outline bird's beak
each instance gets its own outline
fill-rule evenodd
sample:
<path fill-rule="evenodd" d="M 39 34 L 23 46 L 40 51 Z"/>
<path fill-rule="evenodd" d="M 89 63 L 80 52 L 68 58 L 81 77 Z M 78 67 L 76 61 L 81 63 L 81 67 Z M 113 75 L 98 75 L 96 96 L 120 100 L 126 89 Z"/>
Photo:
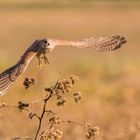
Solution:
<path fill-rule="evenodd" d="M 50 43 L 48 42 L 47 41 L 46 46 L 50 46 Z"/>

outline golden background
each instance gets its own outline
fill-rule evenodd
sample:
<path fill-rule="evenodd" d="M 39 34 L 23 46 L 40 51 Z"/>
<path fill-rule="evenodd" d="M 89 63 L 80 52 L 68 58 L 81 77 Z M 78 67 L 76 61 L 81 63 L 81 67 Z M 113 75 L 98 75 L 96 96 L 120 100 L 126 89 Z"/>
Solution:
<path fill-rule="evenodd" d="M 90 50 L 85 50 L 68 47 L 57 47 L 53 52 L 48 55 L 50 65 L 44 65 L 42 72 L 37 66 L 37 59 L 34 59 L 29 66 L 27 70 L 19 79 L 11 90 L 5 95 L 0 98 L 0 102 L 6 102 L 7 104 L 14 105 L 20 100 L 26 101 L 28 102 L 40 99 L 45 95 L 41 85 L 33 87 L 28 90 L 25 90 L 22 84 L 25 77 L 32 77 L 41 82 L 45 82 L 47 87 L 53 84 L 59 79 L 65 78 L 72 74 L 74 74 L 80 77 L 80 81 L 75 88 L 81 91 L 83 99 L 79 104 L 74 104 L 72 97 L 67 97 L 67 104 L 63 107 L 57 107 L 54 99 L 49 103 L 48 108 L 54 110 L 61 117 L 65 120 L 72 120 L 81 123 L 87 123 L 100 127 L 100 134 L 94 139 L 99 140 L 140 140 L 140 113 L 139 109 L 140 103 L 140 52 L 139 54 L 140 48 L 140 23 L 140 1 L 136 0 L 132 2 L 128 0 L 121 1 L 113 0 L 104 1 L 84 0 L 56 0 L 19 0 L 4 0 L 0 2 L 0 70 L 1 72 L 16 62 L 28 46 L 37 38 L 59 38 L 71 40 L 77 40 L 90 37 L 109 36 L 117 34 L 124 35 L 128 42 L 120 49 L 113 52 L 94 52 Z M 0 118 L 0 140 L 3 140 L 18 136 L 33 136 L 36 130 L 37 122 L 34 118 L 31 122 L 26 113 L 21 113 L 16 109 L 4 109 Z M 67 125 L 66 124 L 61 127 L 64 133 L 63 139 L 68 140 L 83 140 L 85 139 L 83 130 L 79 126 Z M 39 105 L 37 105 L 33 108 L 35 112 L 39 112 Z M 46 127 L 45 121 L 43 127 Z"/>

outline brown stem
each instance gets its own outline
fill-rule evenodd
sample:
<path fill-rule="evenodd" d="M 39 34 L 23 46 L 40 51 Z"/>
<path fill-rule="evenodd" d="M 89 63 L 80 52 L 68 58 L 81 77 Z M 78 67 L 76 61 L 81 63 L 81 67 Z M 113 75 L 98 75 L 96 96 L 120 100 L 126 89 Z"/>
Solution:
<path fill-rule="evenodd" d="M 44 115 L 46 113 L 46 109 L 47 101 L 52 97 L 52 93 L 51 91 L 49 95 L 46 95 L 44 102 L 44 103 L 41 115 L 39 118 L 39 123 L 38 128 L 36 132 L 34 140 L 37 140 L 37 138 L 41 128 Z"/>
<path fill-rule="evenodd" d="M 74 122 L 70 120 L 68 120 L 67 123 L 69 123 L 81 126 L 83 127 L 85 125 L 75 122 Z M 65 122 L 65 121 L 64 120 L 64 122 Z"/>

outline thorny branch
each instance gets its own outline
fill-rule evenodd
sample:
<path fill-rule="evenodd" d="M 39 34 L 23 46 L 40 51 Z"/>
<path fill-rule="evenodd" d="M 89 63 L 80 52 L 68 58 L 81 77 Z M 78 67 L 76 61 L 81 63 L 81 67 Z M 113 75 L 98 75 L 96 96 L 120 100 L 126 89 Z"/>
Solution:
<path fill-rule="evenodd" d="M 56 126 L 56 124 L 65 123 L 71 124 L 78 125 L 82 127 L 86 130 L 86 134 L 85 135 L 87 139 L 91 139 L 90 138 L 95 136 L 99 132 L 99 128 L 97 127 L 93 127 L 89 125 L 80 124 L 72 121 L 71 120 L 65 121 L 61 121 L 60 117 L 57 116 L 53 111 L 49 110 L 47 110 L 47 106 L 48 100 L 49 102 L 51 98 L 54 97 L 56 98 L 56 102 L 57 106 L 64 106 L 64 105 L 66 101 L 63 96 L 70 92 L 75 83 L 80 79 L 76 76 L 72 75 L 70 78 L 57 81 L 55 85 L 51 87 L 43 89 L 47 92 L 44 98 L 45 99 L 43 99 L 29 103 L 24 103 L 26 102 L 20 101 L 19 100 L 18 105 L 12 106 L 10 106 L 5 103 L 1 103 L 0 105 L 0 109 L 7 108 L 17 108 L 21 111 L 20 112 L 26 111 L 28 114 L 30 119 L 32 119 L 35 117 L 39 120 L 37 128 L 35 135 L 34 140 L 37 140 L 39 138 L 39 140 L 60 140 L 63 134 Z M 36 114 L 38 113 L 33 112 L 28 109 L 29 106 L 41 102 L 43 102 L 43 106 L 42 108 L 41 115 Z M 47 114 L 50 125 L 49 129 L 46 129 L 40 133 L 43 121 L 45 113 L 46 114 Z M 27 89 L 32 86 L 35 85 L 35 80 L 33 79 L 25 78 L 23 84 L 25 87 L 25 89 Z M 82 99 L 81 94 L 79 91 L 73 94 L 74 99 L 77 104 Z M 12 140 L 20 139 L 22 138 L 18 137 L 16 138 L 12 138 Z M 39 136 L 39 132 L 40 134 L 40 136 L 40 138 Z"/>

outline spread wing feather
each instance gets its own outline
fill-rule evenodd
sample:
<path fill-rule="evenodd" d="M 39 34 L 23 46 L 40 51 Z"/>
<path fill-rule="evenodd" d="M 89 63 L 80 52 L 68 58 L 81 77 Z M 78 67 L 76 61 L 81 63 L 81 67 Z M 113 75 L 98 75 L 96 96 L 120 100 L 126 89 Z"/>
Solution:
<path fill-rule="evenodd" d="M 109 51 L 114 50 L 120 48 L 125 42 L 126 44 L 126 42 L 125 38 L 118 35 L 116 35 L 114 36 L 108 37 L 104 38 L 106 37 L 96 38 L 91 38 L 82 40 L 79 46 L 79 48 L 90 48 L 97 51 Z"/>
<path fill-rule="evenodd" d="M 60 45 L 69 46 L 67 45 L 73 46 L 79 48 L 90 48 L 96 51 L 109 51 L 117 49 L 121 47 L 126 41 L 124 37 L 118 35 L 114 35 L 116 36 L 97 38 L 92 38 L 86 39 L 79 41 L 73 41 L 57 40 L 51 39 L 47 40 L 48 42 L 47 46 L 49 50 L 50 48 L 52 51 L 54 47 L 58 45 L 58 46 Z M 21 58 L 21 59 L 17 64 L 13 66 L 1 73 L 0 74 L 0 95 L 2 95 L 14 84 L 17 79 L 25 70 L 27 66 L 34 56 L 38 53 L 39 53 L 41 47 L 42 48 L 44 48 L 45 45 L 46 47 L 46 40 L 44 41 L 45 40 L 41 40 L 38 42 L 40 44 L 35 44 L 38 43 L 35 41 L 27 50 L 23 55 Z M 42 46 L 42 41 L 43 43 L 43 47 Z M 41 41 L 41 45 L 40 42 L 40 41 Z"/>
<path fill-rule="evenodd" d="M 0 74 L 0 95 L 2 95 L 14 84 L 18 77 L 22 74 L 25 69 L 25 66 L 22 64 L 17 64 L 13 66 L 6 70 Z"/>

